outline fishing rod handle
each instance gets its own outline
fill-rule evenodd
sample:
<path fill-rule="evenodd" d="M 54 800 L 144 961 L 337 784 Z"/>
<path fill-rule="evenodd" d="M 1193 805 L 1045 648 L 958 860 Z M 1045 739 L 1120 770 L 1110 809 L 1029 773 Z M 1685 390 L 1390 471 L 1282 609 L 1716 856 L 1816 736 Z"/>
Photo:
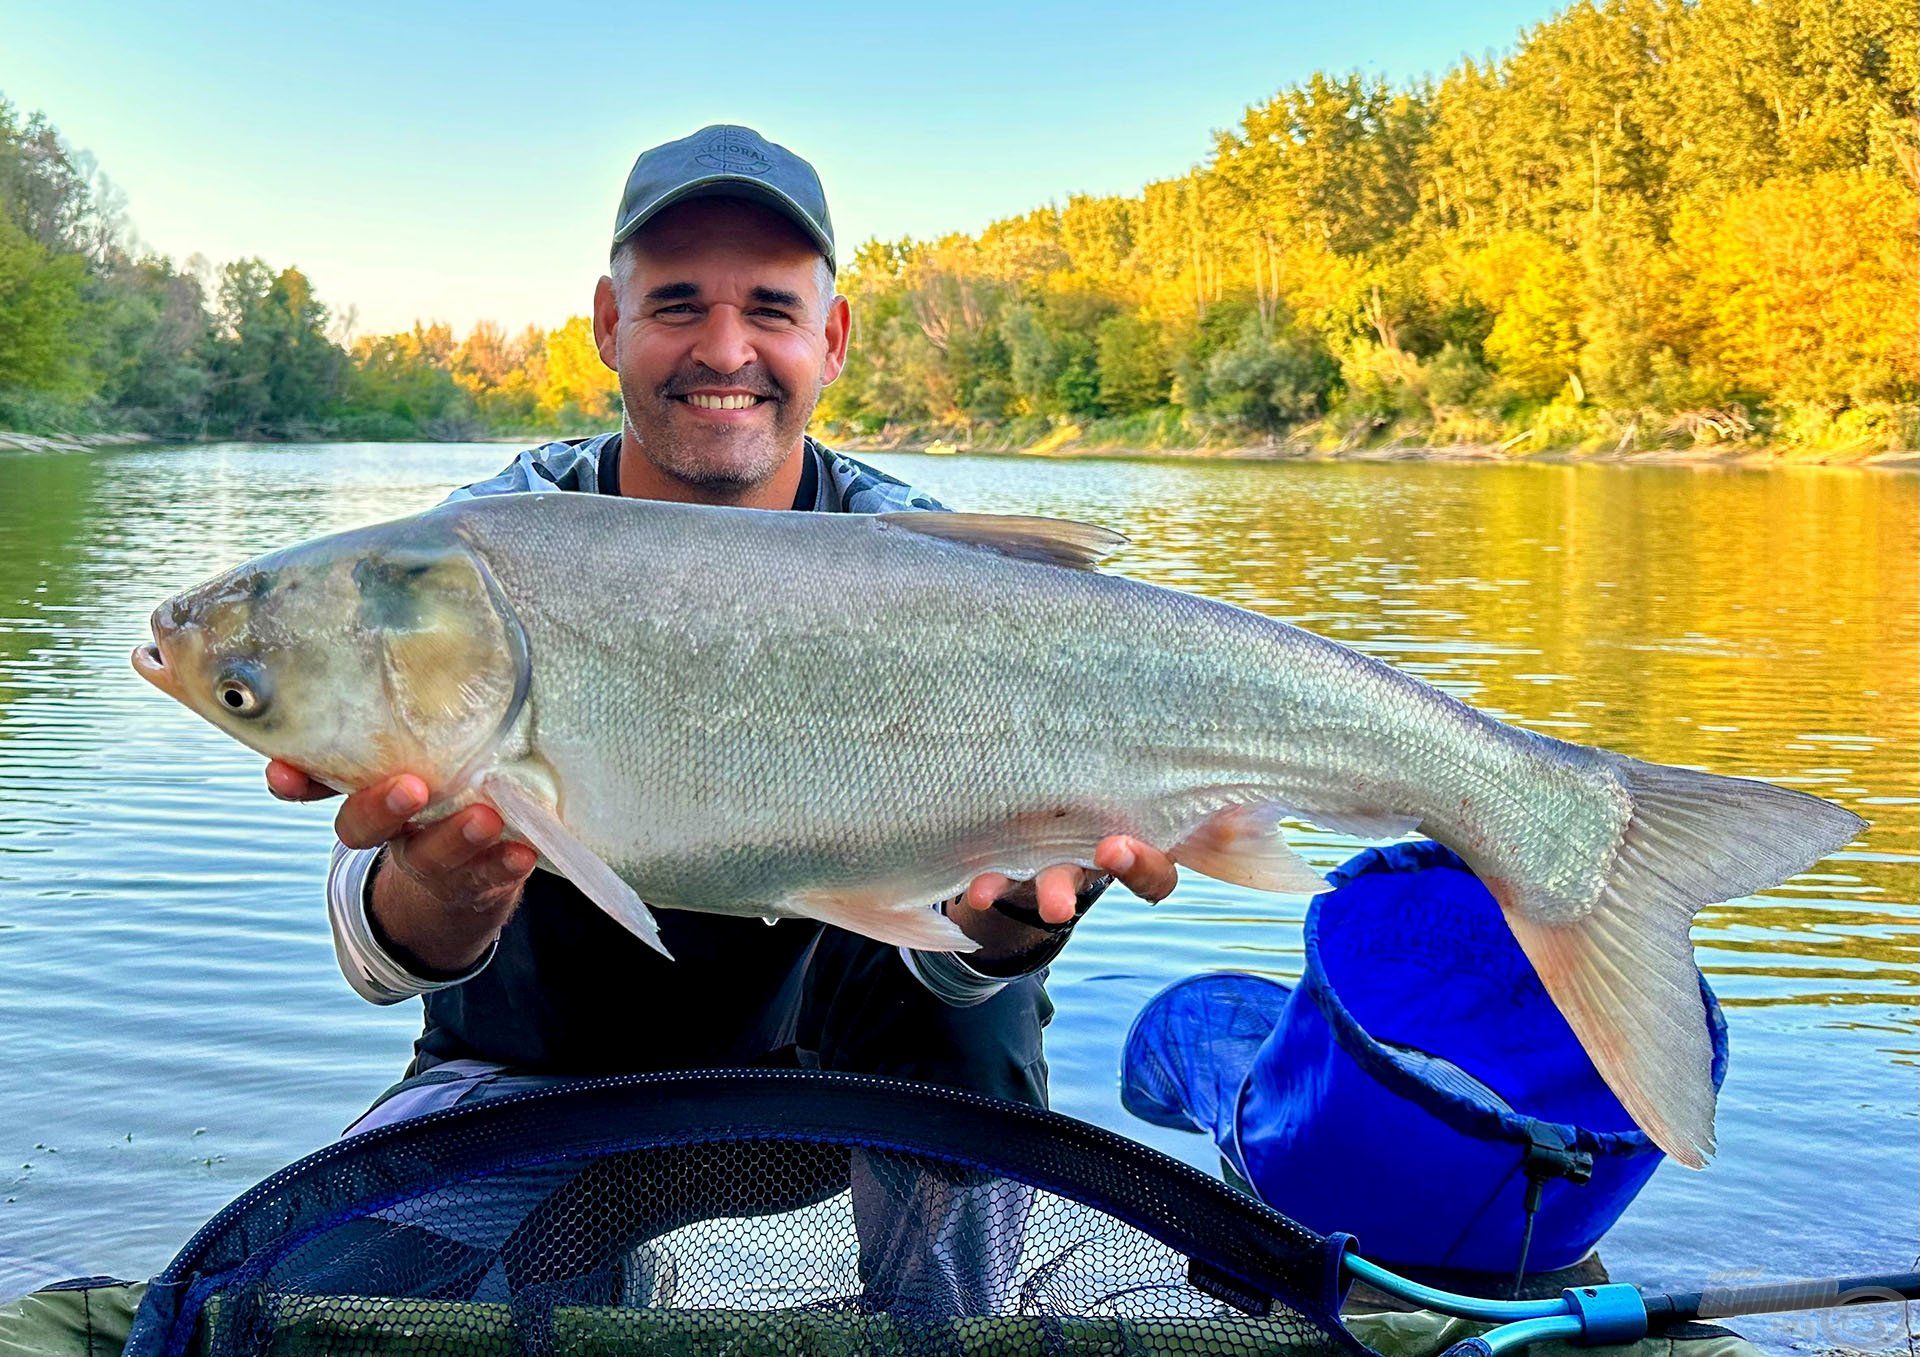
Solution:
<path fill-rule="evenodd" d="M 1690 1320 L 1798 1310 L 1826 1309 L 1855 1304 L 1886 1303 L 1920 1299 L 1920 1273 L 1909 1273 L 1798 1280 L 1714 1289 L 1700 1292 L 1641 1292 L 1654 1326 L 1662 1327 Z"/>

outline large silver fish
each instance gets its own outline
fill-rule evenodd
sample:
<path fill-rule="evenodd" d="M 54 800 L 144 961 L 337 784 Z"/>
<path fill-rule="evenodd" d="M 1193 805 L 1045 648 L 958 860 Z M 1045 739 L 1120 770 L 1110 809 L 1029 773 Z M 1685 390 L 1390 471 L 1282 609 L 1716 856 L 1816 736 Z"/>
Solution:
<path fill-rule="evenodd" d="M 1042 519 L 927 513 L 852 516 L 718 509 L 567 493 L 479 498 L 265 555 L 159 607 L 134 664 L 145 677 L 245 744 L 348 790 L 409 769 L 434 788 L 428 820 L 484 798 L 546 861 L 637 934 L 659 945 L 647 906 L 815 919 L 914 948 L 966 949 L 968 940 L 932 906 L 990 870 L 1021 879 L 1054 862 L 1087 864 L 1102 837 L 1123 832 L 1168 849 L 1184 867 L 1253 889 L 1311 894 L 1325 882 L 1286 846 L 1279 823 L 1293 818 L 1372 840 L 1420 830 L 1459 852 L 1491 890 L 1547 988 L 1630 1115 L 1672 1156 L 1696 1167 L 1713 1145 L 1710 1051 L 1688 925 L 1699 906 L 1776 885 L 1849 841 L 1865 823 L 1846 810 L 1786 788 L 1648 763 L 1512 728 L 1358 652 L 1258 614 L 1094 569 L 1122 539 L 1098 527 Z"/>

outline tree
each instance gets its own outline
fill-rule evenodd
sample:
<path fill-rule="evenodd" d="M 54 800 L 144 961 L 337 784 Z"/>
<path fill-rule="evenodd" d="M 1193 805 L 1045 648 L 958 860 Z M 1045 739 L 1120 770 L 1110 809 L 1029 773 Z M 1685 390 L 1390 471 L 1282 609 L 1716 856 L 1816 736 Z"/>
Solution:
<path fill-rule="evenodd" d="M 203 351 L 209 375 L 207 415 L 213 429 L 239 437 L 280 436 L 318 431 L 341 394 L 348 364 L 346 356 L 326 335 L 327 310 L 315 299 L 310 283 L 296 267 L 275 273 L 259 258 L 230 263 L 220 275 L 215 329 Z"/>
<path fill-rule="evenodd" d="M 1102 322 L 1097 333 L 1098 399 L 1108 412 L 1125 413 L 1144 411 L 1164 403 L 1170 394 L 1171 374 L 1162 349 L 1158 330 L 1133 313 L 1114 316 Z"/>
<path fill-rule="evenodd" d="M 1213 352 L 1189 383 L 1189 400 L 1204 416 L 1236 423 L 1253 432 L 1271 435 L 1325 411 L 1339 372 L 1330 355 L 1312 338 L 1285 330 L 1271 334 L 1256 315 L 1248 315 L 1232 343 Z"/>
<path fill-rule="evenodd" d="M 209 375 L 201 358 L 210 326 L 200 282 L 162 257 L 150 256 L 135 260 L 117 252 L 94 281 L 94 364 L 99 383 L 98 398 L 123 423 L 157 434 L 192 434 L 201 430 Z"/>
<path fill-rule="evenodd" d="M 53 252 L 6 215 L 0 213 L 0 392 L 35 392 L 61 400 L 79 401 L 91 393 L 91 384 L 81 326 L 84 311 L 85 261 L 79 254 Z"/>
<path fill-rule="evenodd" d="M 1577 371 L 1580 354 L 1579 301 L 1582 278 L 1575 256 L 1542 235 L 1512 232 L 1481 255 L 1482 296 L 1495 304 L 1496 316 L 1483 347 L 1485 355 L 1511 393 L 1523 399 L 1551 399 Z"/>
<path fill-rule="evenodd" d="M 544 347 L 545 374 L 537 389 L 537 410 L 541 418 L 569 431 L 602 428 L 613 420 L 619 396 L 617 379 L 601 360 L 589 319 L 578 315 L 546 335 Z"/>
<path fill-rule="evenodd" d="M 1675 224 L 1675 269 L 1684 327 L 1697 337 L 1686 358 L 1729 393 L 1749 393 L 1836 410 L 1854 403 L 1914 399 L 1920 383 L 1920 327 L 1910 295 L 1919 266 L 1915 242 L 1920 229 L 1920 205 L 1906 186 L 1871 171 L 1856 170 L 1774 180 L 1720 202 L 1693 202 Z"/>

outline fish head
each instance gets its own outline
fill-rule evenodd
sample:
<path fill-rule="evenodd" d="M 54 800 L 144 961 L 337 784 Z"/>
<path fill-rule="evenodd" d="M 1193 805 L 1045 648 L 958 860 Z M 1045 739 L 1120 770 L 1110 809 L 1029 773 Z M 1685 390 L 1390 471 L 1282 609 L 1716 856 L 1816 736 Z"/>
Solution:
<path fill-rule="evenodd" d="M 483 560 L 445 523 L 427 516 L 331 536 L 256 558 L 160 605 L 151 616 L 152 641 L 133 652 L 133 667 L 149 682 L 242 743 L 269 757 L 285 760 L 335 789 L 353 790 L 404 770 L 424 778 L 437 798 L 453 793 L 518 715 L 530 681 L 524 634 Z"/>

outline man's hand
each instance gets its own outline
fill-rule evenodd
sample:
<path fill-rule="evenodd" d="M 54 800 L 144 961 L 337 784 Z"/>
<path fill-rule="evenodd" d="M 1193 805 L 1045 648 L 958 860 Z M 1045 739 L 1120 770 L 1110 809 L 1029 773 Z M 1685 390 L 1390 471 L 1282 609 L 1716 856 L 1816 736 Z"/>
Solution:
<path fill-rule="evenodd" d="M 995 901 L 1010 897 L 1033 906 L 1044 920 L 1058 925 L 1073 920 L 1078 896 L 1088 877 L 1078 865 L 1062 864 L 1043 869 L 1030 882 L 1017 883 L 998 873 L 986 873 L 974 879 L 961 899 L 967 907 L 948 911 L 953 921 L 982 947 L 982 960 L 1001 960 L 1034 947 L 1055 936 L 990 911 Z M 1148 903 L 1156 903 L 1172 892 L 1177 883 L 1177 868 L 1167 855 L 1132 837 L 1117 835 L 1103 840 L 1095 851 L 1095 865 Z"/>
<path fill-rule="evenodd" d="M 350 848 L 386 847 L 370 891 L 371 916 L 380 933 L 428 971 L 458 975 L 480 959 L 510 915 L 538 858 L 527 844 L 500 841 L 504 826 L 496 810 L 478 803 L 425 827 L 411 827 L 408 820 L 426 806 L 429 792 L 423 779 L 404 772 L 351 794 L 342 803 L 334 821 L 337 837 Z M 291 766 L 276 760 L 267 765 L 268 788 L 283 801 L 311 801 L 336 794 Z"/>

